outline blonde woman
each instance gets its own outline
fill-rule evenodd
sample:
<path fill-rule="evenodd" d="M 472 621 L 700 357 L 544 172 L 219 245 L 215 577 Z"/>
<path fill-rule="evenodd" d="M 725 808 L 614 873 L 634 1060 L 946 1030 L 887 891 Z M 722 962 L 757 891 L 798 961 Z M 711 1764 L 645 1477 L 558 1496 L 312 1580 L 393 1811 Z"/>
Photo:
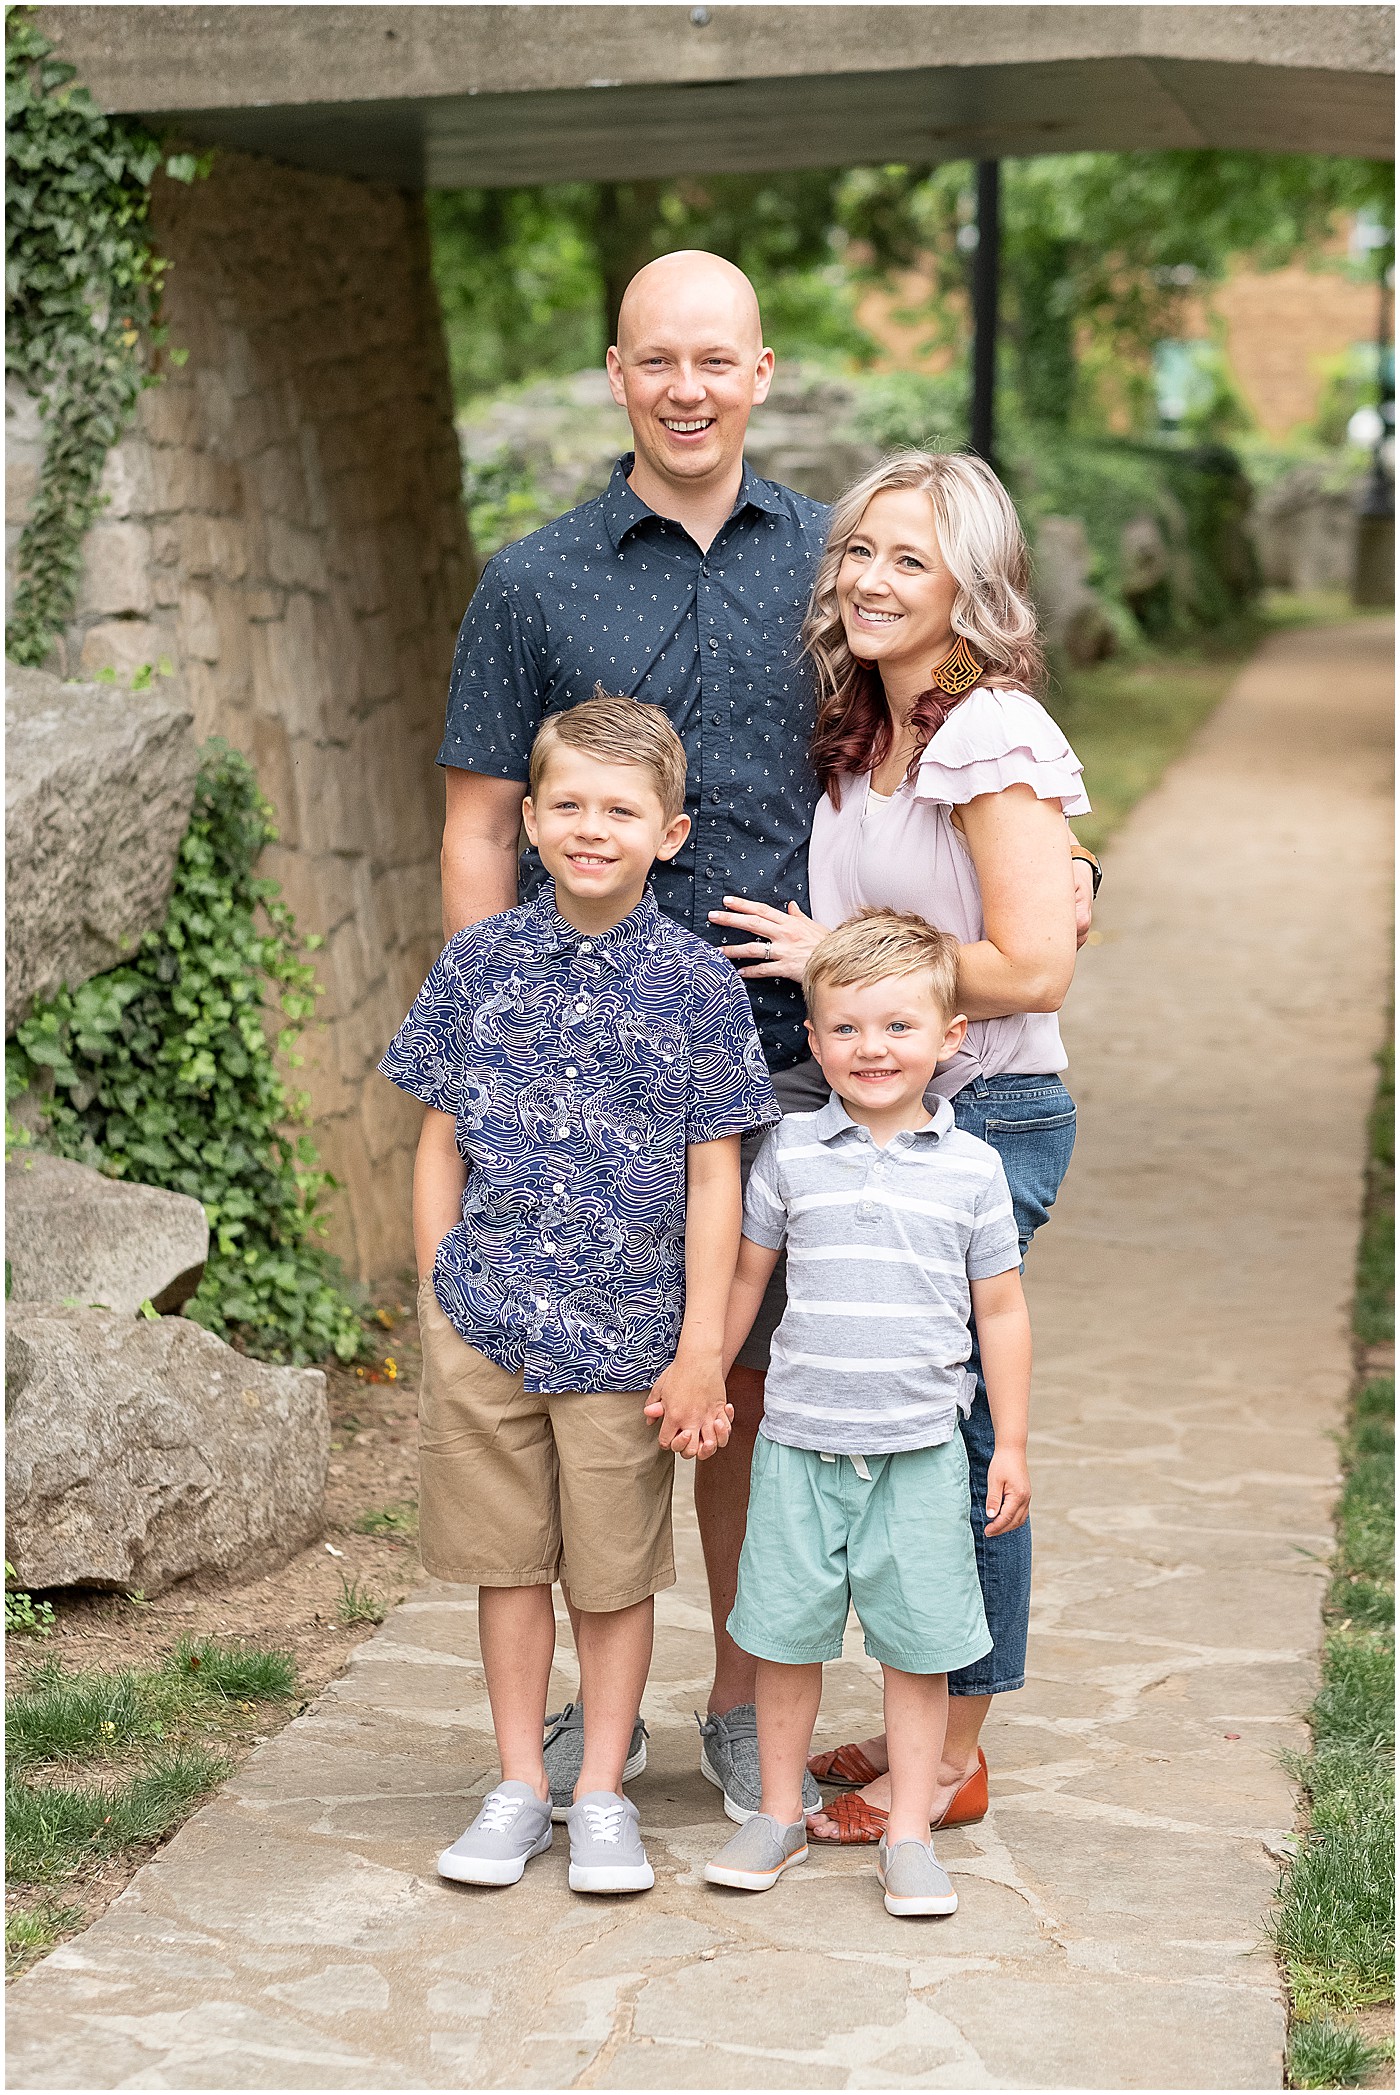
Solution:
<path fill-rule="evenodd" d="M 1056 1015 L 1072 979 L 1076 952 L 1075 851 L 1066 818 L 1088 810 L 1078 758 L 1038 698 L 1044 667 L 1028 590 L 1028 551 L 1012 504 L 993 472 L 975 457 L 909 451 L 882 463 L 835 504 L 803 639 L 821 687 L 812 758 L 824 791 L 814 818 L 808 865 L 813 918 L 730 896 L 711 920 L 745 934 L 726 949 L 747 975 L 798 978 L 821 933 L 867 905 L 916 912 L 959 939 L 959 1004 L 971 1022 L 964 1047 L 930 1087 L 952 1100 L 957 1124 L 999 1150 L 1010 1183 L 1022 1253 L 1046 1218 L 1070 1159 L 1076 1121 Z M 973 1538 L 994 1651 L 949 1679 L 950 1711 L 934 1824 L 971 1823 L 987 1810 L 987 1769 L 978 1741 L 993 1696 L 1023 1686 L 1031 1568 L 1030 1532 L 1023 1507 L 1002 1501 L 985 1390 L 974 1342 L 975 1398 L 962 1427 L 971 1469 Z M 814 1757 L 812 1773 L 845 1789 L 809 1825 L 821 1840 L 878 1841 L 888 1812 L 888 1760 L 882 1736 Z M 826 1091 L 813 1064 L 813 1107 Z M 767 1364 L 750 1352 L 740 1362 L 757 1371 Z"/>

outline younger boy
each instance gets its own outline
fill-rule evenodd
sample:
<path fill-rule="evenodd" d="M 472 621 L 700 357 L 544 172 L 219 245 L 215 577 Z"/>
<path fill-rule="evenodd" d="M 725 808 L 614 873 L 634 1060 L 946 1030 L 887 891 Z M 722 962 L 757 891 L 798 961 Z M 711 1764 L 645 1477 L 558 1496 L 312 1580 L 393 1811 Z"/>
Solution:
<path fill-rule="evenodd" d="M 997 1444 L 988 1483 L 989 1533 L 1005 1532 L 1026 1520 L 1030 1497 L 1026 1450 L 1031 1348 L 1011 1200 L 1001 1161 L 987 1144 L 956 1129 L 950 1104 L 924 1095 L 935 1068 L 958 1052 L 967 1023 L 956 1011 L 957 943 L 916 916 L 866 909 L 820 941 L 804 974 L 811 1048 L 835 1094 L 819 1113 L 788 1116 L 764 1144 L 748 1185 L 740 1257 L 725 1329 L 726 1367 L 745 1340 L 782 1245 L 788 1254 L 788 1303 L 773 1344 L 730 1635 L 759 1661 L 756 1696 L 762 1804 L 704 1872 L 709 1882 L 762 1891 L 808 1852 L 800 1789 L 822 1688 L 822 1663 L 840 1656 L 849 1605 L 854 1601 L 869 1655 L 882 1663 L 892 1798 L 876 1869 L 892 1915 L 951 1914 L 958 1900 L 928 1838 L 947 1712 L 947 1674 L 990 1650 L 970 1530 L 968 1467 L 957 1420 L 972 1404 L 969 1316 L 974 1311 Z"/>
<path fill-rule="evenodd" d="M 551 1842 L 551 1800 L 541 1752 L 555 1629 L 551 1584 L 562 1579 L 573 1604 L 585 1716 L 583 1763 L 568 1811 L 571 1888 L 592 1893 L 647 1890 L 654 1879 L 622 1781 L 652 1650 L 654 1593 L 674 1583 L 671 1529 L 672 1452 L 704 1457 L 729 1436 L 721 1362 L 725 1305 L 739 1240 L 739 1135 L 779 1117 L 741 981 L 716 951 L 660 914 L 647 876 L 685 842 L 685 749 L 661 710 L 602 693 L 545 721 L 534 744 L 523 823 L 551 879 L 533 902 L 465 928 L 445 948 L 380 1068 L 427 1106 L 414 1175 L 414 1222 L 423 1349 L 420 1526 L 423 1562 L 432 1575 L 480 1587 L 480 1641 L 502 1776 L 469 1829 L 438 1860 L 441 1875 L 473 1884 L 512 1884 Z M 661 1443 L 642 1412 L 650 1392 L 662 1405 Z"/>

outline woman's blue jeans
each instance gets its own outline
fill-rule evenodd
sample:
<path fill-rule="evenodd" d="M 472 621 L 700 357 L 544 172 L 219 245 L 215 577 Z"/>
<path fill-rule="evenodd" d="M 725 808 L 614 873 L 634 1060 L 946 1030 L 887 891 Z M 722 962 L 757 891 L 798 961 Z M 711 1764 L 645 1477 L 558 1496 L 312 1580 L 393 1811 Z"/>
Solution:
<path fill-rule="evenodd" d="M 1046 1220 L 1070 1161 L 1075 1138 L 1076 1110 L 1068 1090 L 1057 1076 L 1004 1074 L 990 1079 L 976 1078 L 952 1100 L 957 1126 L 987 1141 L 1001 1156 L 1010 1188 L 1023 1258 L 1036 1231 Z M 972 1411 L 961 1427 L 969 1461 L 972 1523 L 977 1565 L 993 1649 L 986 1657 L 948 1676 L 949 1693 L 956 1696 L 995 1694 L 1021 1688 L 1024 1682 L 1031 1581 L 1032 1546 L 1030 1524 L 990 1540 L 985 1533 L 987 1472 L 994 1449 L 994 1437 L 974 1328 L 970 1365 L 978 1377 Z"/>

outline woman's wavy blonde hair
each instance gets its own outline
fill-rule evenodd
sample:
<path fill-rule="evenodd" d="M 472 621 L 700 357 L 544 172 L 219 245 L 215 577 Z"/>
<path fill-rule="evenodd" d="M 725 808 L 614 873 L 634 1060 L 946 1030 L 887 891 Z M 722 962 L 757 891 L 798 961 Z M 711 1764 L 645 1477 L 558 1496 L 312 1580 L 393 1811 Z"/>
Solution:
<path fill-rule="evenodd" d="M 857 481 L 834 505 L 826 544 L 820 562 L 801 642 L 816 668 L 820 695 L 811 756 L 824 788 L 839 806 L 839 778 L 876 769 L 890 747 L 892 726 L 878 671 L 857 661 L 848 647 L 834 584 L 847 547 L 870 501 L 883 491 L 916 489 L 929 495 L 939 550 L 958 586 L 950 621 L 984 667 L 979 685 L 1022 689 L 1038 696 L 1044 677 L 1044 660 L 1029 592 L 1029 553 L 1015 508 L 998 478 L 983 461 L 972 455 L 907 450 L 890 456 Z M 960 701 L 931 686 L 916 702 L 911 720 L 919 740 L 909 768 L 914 771 L 927 741 Z"/>

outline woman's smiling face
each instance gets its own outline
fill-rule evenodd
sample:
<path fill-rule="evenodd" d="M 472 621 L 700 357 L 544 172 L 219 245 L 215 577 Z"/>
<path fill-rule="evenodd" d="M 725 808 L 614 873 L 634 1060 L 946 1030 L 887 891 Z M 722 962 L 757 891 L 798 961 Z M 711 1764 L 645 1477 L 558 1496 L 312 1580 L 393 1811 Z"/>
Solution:
<path fill-rule="evenodd" d="M 954 644 L 951 616 L 959 586 L 945 566 L 936 536 L 931 500 L 918 489 L 886 489 L 872 497 L 847 544 L 834 586 L 849 648 L 856 659 L 877 666 L 885 677 L 894 670 L 920 690 L 927 684 L 927 673 L 948 655 Z"/>

